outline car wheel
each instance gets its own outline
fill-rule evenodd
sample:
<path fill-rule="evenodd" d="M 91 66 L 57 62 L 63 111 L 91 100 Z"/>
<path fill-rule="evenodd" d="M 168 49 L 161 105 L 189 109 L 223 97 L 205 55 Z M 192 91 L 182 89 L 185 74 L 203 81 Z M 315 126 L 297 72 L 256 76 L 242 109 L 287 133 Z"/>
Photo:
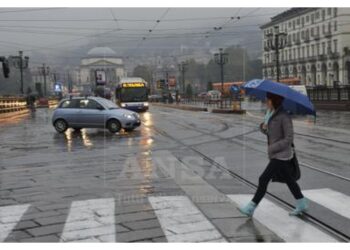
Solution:
<path fill-rule="evenodd" d="M 119 121 L 115 119 L 111 119 L 113 120 L 109 120 L 107 124 L 107 126 L 108 130 L 112 133 L 116 133 L 120 131 L 121 129 L 121 125 Z"/>
<path fill-rule="evenodd" d="M 63 133 L 68 129 L 68 125 L 66 121 L 62 119 L 59 119 L 54 122 L 54 126 L 57 132 L 62 133 Z"/>

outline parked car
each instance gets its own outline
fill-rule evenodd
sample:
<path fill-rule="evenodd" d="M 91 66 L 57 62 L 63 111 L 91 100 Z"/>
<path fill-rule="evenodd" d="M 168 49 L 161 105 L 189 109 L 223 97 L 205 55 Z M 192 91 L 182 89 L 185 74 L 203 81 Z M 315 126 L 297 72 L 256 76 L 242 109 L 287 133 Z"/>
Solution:
<path fill-rule="evenodd" d="M 160 95 L 154 94 L 156 95 L 149 95 L 148 98 L 149 102 L 160 102 L 162 100 L 162 96 Z"/>
<path fill-rule="evenodd" d="M 207 92 L 207 97 L 206 95 L 205 103 L 211 104 L 212 103 L 217 103 L 221 101 L 221 97 L 222 95 L 220 91 L 216 90 L 211 90 Z"/>
<path fill-rule="evenodd" d="M 198 94 L 198 97 L 202 99 L 205 99 L 207 96 L 207 92 L 202 92 Z"/>
<path fill-rule="evenodd" d="M 64 133 L 68 128 L 72 128 L 76 130 L 83 128 L 107 128 L 112 133 L 118 132 L 122 129 L 130 131 L 141 125 L 140 116 L 135 112 L 118 107 L 116 104 L 106 99 L 99 97 L 71 97 L 73 98 L 64 99 L 59 103 L 52 116 L 52 123 L 58 133 Z"/>

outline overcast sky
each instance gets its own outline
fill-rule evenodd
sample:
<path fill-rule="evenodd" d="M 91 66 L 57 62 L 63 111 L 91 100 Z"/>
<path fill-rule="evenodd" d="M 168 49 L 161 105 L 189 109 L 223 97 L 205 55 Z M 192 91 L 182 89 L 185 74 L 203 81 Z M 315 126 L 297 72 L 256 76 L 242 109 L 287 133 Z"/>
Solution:
<path fill-rule="evenodd" d="M 24 50 L 25 54 L 30 56 L 38 53 L 53 56 L 61 56 L 83 46 L 105 45 L 117 49 L 119 54 L 126 50 L 133 50 L 145 48 L 156 41 L 157 46 L 161 44 L 166 44 L 175 39 L 183 39 L 183 44 L 201 41 L 207 41 L 214 45 L 221 46 L 248 40 L 250 36 L 254 37 L 253 43 L 260 43 L 256 36 L 259 31 L 259 26 L 270 20 L 270 17 L 285 10 L 285 8 L 172 8 L 63 8 L 52 9 L 44 8 L 39 9 L 7 8 L 0 8 L 0 55 L 16 54 L 18 50 Z M 214 27 L 219 28 L 215 32 Z"/>

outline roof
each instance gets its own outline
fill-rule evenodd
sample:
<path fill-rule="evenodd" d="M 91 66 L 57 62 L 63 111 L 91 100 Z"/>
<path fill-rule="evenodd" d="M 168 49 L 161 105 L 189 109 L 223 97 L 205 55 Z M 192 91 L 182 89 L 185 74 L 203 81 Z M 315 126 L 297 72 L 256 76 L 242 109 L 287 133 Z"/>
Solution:
<path fill-rule="evenodd" d="M 291 8 L 275 16 L 271 17 L 271 21 L 259 27 L 262 29 L 266 28 L 273 25 L 280 23 L 281 21 L 285 21 L 292 18 L 299 16 L 308 12 L 315 10 L 319 8 Z"/>
<path fill-rule="evenodd" d="M 117 57 L 117 55 L 115 51 L 108 47 L 95 47 L 88 51 L 87 56 L 90 57 Z"/>

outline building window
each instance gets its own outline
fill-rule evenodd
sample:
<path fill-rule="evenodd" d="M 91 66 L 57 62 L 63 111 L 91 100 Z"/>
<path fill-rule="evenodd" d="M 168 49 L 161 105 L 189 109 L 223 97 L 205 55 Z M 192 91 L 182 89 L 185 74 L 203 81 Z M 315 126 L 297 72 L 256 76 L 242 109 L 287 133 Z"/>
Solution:
<path fill-rule="evenodd" d="M 332 52 L 331 43 L 331 41 L 328 41 L 327 44 L 327 52 L 330 53 Z"/>
<path fill-rule="evenodd" d="M 320 27 L 318 25 L 316 28 L 316 35 L 318 36 L 320 32 L 319 33 Z"/>
<path fill-rule="evenodd" d="M 337 15 L 337 8 L 334 8 L 333 11 L 333 16 L 336 17 Z"/>
<path fill-rule="evenodd" d="M 304 59 L 305 55 L 305 47 L 303 45 L 302 50 L 302 56 Z"/>
<path fill-rule="evenodd" d="M 309 21 L 309 16 L 307 14 L 306 19 L 306 23 L 310 22 Z"/>
<path fill-rule="evenodd" d="M 293 52 L 293 58 L 296 59 L 296 49 L 294 47 Z"/>
<path fill-rule="evenodd" d="M 298 18 L 297 20 L 297 24 L 299 27 L 300 23 L 300 18 Z"/>
<path fill-rule="evenodd" d="M 291 28 L 291 22 L 289 22 L 288 25 L 289 28 Z"/>
<path fill-rule="evenodd" d="M 310 55 L 310 46 L 308 44 L 307 49 L 307 55 L 305 56 L 309 57 Z"/>
<path fill-rule="evenodd" d="M 314 36 L 314 28 L 311 28 L 311 36 Z"/>
<path fill-rule="evenodd" d="M 335 40 L 333 41 L 334 45 L 334 52 L 337 53 L 338 51 L 338 45 L 337 40 Z"/>
<path fill-rule="evenodd" d="M 305 33 L 303 29 L 301 32 L 301 38 L 304 39 L 305 35 Z"/>
<path fill-rule="evenodd" d="M 314 24 L 314 14 L 311 14 L 311 23 Z"/>
<path fill-rule="evenodd" d="M 334 31 L 337 31 L 337 21 L 334 21 Z"/>
<path fill-rule="evenodd" d="M 319 11 L 317 11 L 315 15 L 315 18 L 318 19 L 319 19 L 320 15 Z"/>
<path fill-rule="evenodd" d="M 298 58 L 300 58 L 300 47 L 298 47 L 298 53 L 297 51 L 298 55 L 297 53 Z"/>
<path fill-rule="evenodd" d="M 296 34 L 294 33 L 292 35 L 294 43 L 296 40 Z"/>
<path fill-rule="evenodd" d="M 316 46 L 312 45 L 311 48 L 311 56 L 315 56 L 315 48 L 314 47 Z"/>
<path fill-rule="evenodd" d="M 323 9 L 322 12 L 322 19 L 324 22 L 325 18 L 325 9 Z"/>
<path fill-rule="evenodd" d="M 293 30 L 295 30 L 295 20 L 293 20 Z"/>
<path fill-rule="evenodd" d="M 323 24 L 322 26 L 323 34 L 325 34 L 325 25 Z"/>
<path fill-rule="evenodd" d="M 302 27 L 304 27 L 304 17 L 302 17 L 301 20 Z"/>
<path fill-rule="evenodd" d="M 320 55 L 320 45 L 318 42 L 316 45 L 317 51 L 317 55 Z"/>
<path fill-rule="evenodd" d="M 324 41 L 322 44 L 322 54 L 325 55 L 326 54 L 325 43 Z"/>
<path fill-rule="evenodd" d="M 327 10 L 327 15 L 331 15 L 331 12 L 332 10 L 333 9 L 329 8 Z"/>

